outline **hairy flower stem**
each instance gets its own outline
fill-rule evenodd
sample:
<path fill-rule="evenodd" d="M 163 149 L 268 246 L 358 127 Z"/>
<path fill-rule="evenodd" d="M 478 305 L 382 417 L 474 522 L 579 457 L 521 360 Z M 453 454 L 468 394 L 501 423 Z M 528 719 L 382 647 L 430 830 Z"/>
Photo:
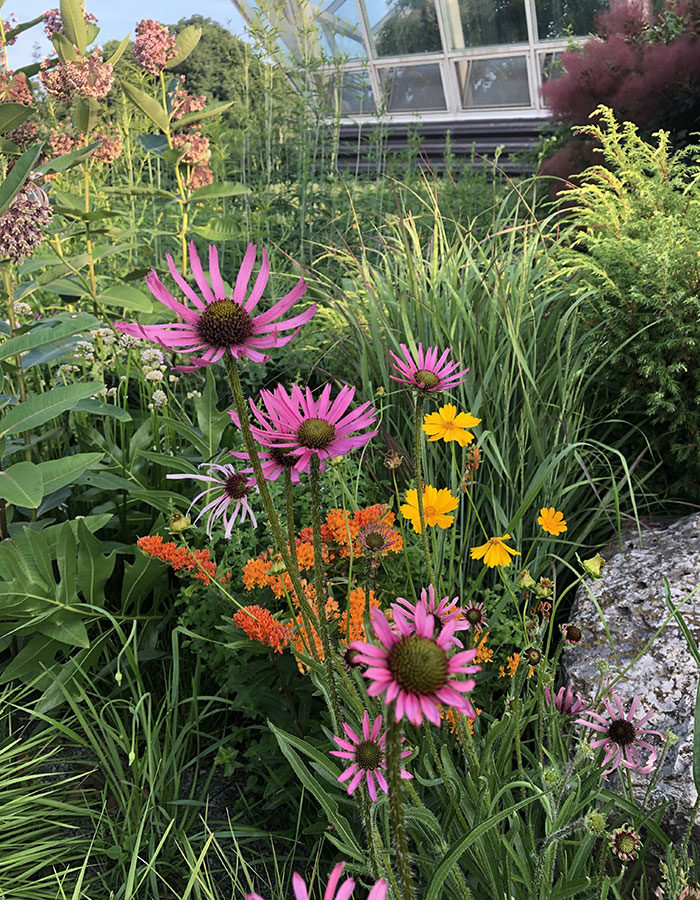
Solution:
<path fill-rule="evenodd" d="M 388 711 L 387 766 L 390 822 L 395 846 L 398 873 L 402 889 L 401 900 L 417 900 L 411 870 L 410 858 L 408 848 L 403 805 L 403 790 L 401 782 L 401 724 L 396 721 L 395 702 L 392 702 Z"/>
<path fill-rule="evenodd" d="M 374 836 L 371 815 L 371 804 L 366 785 L 363 785 L 361 796 L 361 802 L 364 828 L 365 832 L 372 875 L 375 881 L 379 879 L 380 875 L 379 861 Z"/>
<path fill-rule="evenodd" d="M 17 329 L 17 324 L 14 307 L 14 285 L 9 263 L 1 264 L 4 291 L 7 297 L 8 320 L 10 328 L 10 337 L 12 337 Z M 17 370 L 18 390 L 20 401 L 24 403 L 27 399 L 26 385 L 21 357 L 18 353 L 14 359 Z M 23 431 L 23 438 L 25 449 L 25 460 L 31 462 L 31 440 L 29 431 Z M 36 521 L 36 510 L 32 510 L 32 519 Z"/>
<path fill-rule="evenodd" d="M 308 617 L 312 624 L 316 624 L 316 617 L 307 599 L 300 580 L 298 567 L 294 568 L 283 534 L 279 518 L 263 473 L 256 445 L 250 429 L 248 410 L 244 399 L 236 361 L 227 353 L 223 358 L 232 394 L 234 406 L 239 418 L 241 429 L 270 527 L 277 547 L 289 575 L 301 609 Z M 314 643 L 310 639 L 312 656 L 318 662 L 318 656 Z"/>
<path fill-rule="evenodd" d="M 447 775 L 434 742 L 429 725 L 425 729 L 432 756 L 439 773 L 450 802 L 461 825 L 465 832 L 469 832 L 469 826 L 463 814 L 456 797 L 448 780 Z"/>
<path fill-rule="evenodd" d="M 334 665 L 331 650 L 325 610 L 325 589 L 321 537 L 321 502 L 320 479 L 320 462 L 317 454 L 311 454 L 310 466 L 311 507 L 314 557 L 314 580 L 318 613 L 319 631 L 324 654 L 324 663 L 328 681 L 334 725 L 338 733 L 342 722 L 336 684 Z"/>
<path fill-rule="evenodd" d="M 289 469 L 285 467 L 284 472 L 286 510 L 286 518 L 289 552 L 294 572 L 299 572 L 298 559 L 294 518 L 293 486 L 291 479 L 291 473 Z M 310 652 L 313 644 L 313 651 L 312 656 L 316 657 L 316 650 L 312 635 L 312 625 L 304 606 L 301 606 L 301 613 L 307 640 L 303 641 L 307 646 Z"/>
<path fill-rule="evenodd" d="M 422 470 L 422 426 L 424 398 L 419 393 L 416 398 L 415 441 L 416 492 L 420 526 L 429 584 L 435 586 L 432 564 L 423 503 L 423 494 L 424 486 Z"/>

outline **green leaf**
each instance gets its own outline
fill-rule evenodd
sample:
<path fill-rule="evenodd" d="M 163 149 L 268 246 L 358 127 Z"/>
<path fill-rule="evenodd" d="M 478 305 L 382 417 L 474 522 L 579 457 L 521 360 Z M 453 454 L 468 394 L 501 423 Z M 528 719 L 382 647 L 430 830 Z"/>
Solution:
<path fill-rule="evenodd" d="M 37 168 L 36 171 L 46 174 L 62 173 L 77 165 L 91 155 L 100 145 L 100 141 L 95 141 L 80 149 L 72 151 L 59 157 L 50 160 Z"/>
<path fill-rule="evenodd" d="M 33 396 L 28 400 L 13 407 L 0 419 L 0 437 L 32 429 L 44 424 L 51 419 L 73 408 L 78 401 L 97 393 L 104 389 L 104 385 L 98 382 L 80 383 L 82 384 L 61 385 L 44 394 Z"/>
<path fill-rule="evenodd" d="M 153 310 L 153 305 L 150 295 L 130 285 L 121 284 L 111 285 L 111 286 L 100 294 L 97 299 L 100 304 L 111 306 L 115 306 L 140 312 L 149 313 Z"/>
<path fill-rule="evenodd" d="M 27 119 L 31 117 L 36 111 L 33 107 L 18 103 L 12 102 L 5 102 L 0 105 L 0 133 L 4 133 L 14 129 Z"/>
<path fill-rule="evenodd" d="M 139 144 L 150 153 L 154 155 L 159 156 L 170 147 L 166 136 L 161 134 L 155 134 L 143 133 L 138 135 L 136 139 Z M 151 190 L 160 190 L 158 189 L 148 189 Z"/>
<path fill-rule="evenodd" d="M 14 41 L 20 34 L 40 23 L 43 22 L 43 15 L 40 15 L 31 20 L 20 23 L 10 30 L 6 32 L 5 36 L 7 44 Z"/>
<path fill-rule="evenodd" d="M 77 545 L 76 538 L 68 522 L 64 522 L 60 531 L 57 542 L 57 561 L 60 577 L 60 581 L 56 590 L 56 599 L 61 604 L 66 605 L 77 600 L 77 562 L 76 555 Z M 72 637 L 68 642 L 72 642 Z"/>
<path fill-rule="evenodd" d="M 12 200 L 18 192 L 28 177 L 41 153 L 44 146 L 43 141 L 26 150 L 18 159 L 5 179 L 0 186 L 0 214 L 6 211 Z"/>
<path fill-rule="evenodd" d="M 70 41 L 77 47 L 81 54 L 84 54 L 87 46 L 87 30 L 82 5 L 80 0 L 60 0 L 60 12 L 65 34 Z"/>
<path fill-rule="evenodd" d="M 204 458 L 211 459 L 216 455 L 221 445 L 221 437 L 226 427 L 232 422 L 227 412 L 220 412 L 217 408 L 217 402 L 218 398 L 215 380 L 211 367 L 207 367 L 206 374 L 206 385 L 202 394 L 195 402 L 195 410 L 198 424 L 207 448 Z"/>
<path fill-rule="evenodd" d="M 107 558 L 103 555 L 101 542 L 92 535 L 83 523 L 78 521 L 78 538 L 80 545 L 78 556 L 77 583 L 85 601 L 95 605 L 102 605 L 104 601 L 104 587 L 114 568 L 116 560 L 115 550 Z"/>
<path fill-rule="evenodd" d="M 120 42 L 118 46 L 112 55 L 106 62 L 114 66 L 124 53 L 128 46 L 130 38 L 130 33 L 128 33 Z"/>
<path fill-rule="evenodd" d="M 9 339 L 0 344 L 0 361 L 53 342 L 88 329 L 99 327 L 99 321 L 89 313 L 79 313 L 72 318 L 67 319 L 53 326 L 43 325 L 23 334 Z"/>
<path fill-rule="evenodd" d="M 28 460 L 11 465 L 7 470 L 0 472 L 0 497 L 13 505 L 33 509 L 38 507 L 44 495 L 44 491 L 41 472 L 38 466 Z"/>
<path fill-rule="evenodd" d="M 135 548 L 136 555 L 133 564 L 126 563 L 124 570 L 124 575 L 122 583 L 121 606 L 122 610 L 126 610 L 128 606 L 132 603 L 136 608 L 148 595 L 165 570 L 165 564 Z"/>
<path fill-rule="evenodd" d="M 19 680 L 26 683 L 31 681 L 34 676 L 51 667 L 60 649 L 56 642 L 42 634 L 37 634 L 23 647 L 14 659 L 5 667 L 0 675 L 0 684 L 15 680 Z"/>
<path fill-rule="evenodd" d="M 240 228 L 240 221 L 231 217 L 225 217 L 221 216 L 211 218 L 206 226 L 194 226 L 190 230 L 206 240 L 210 242 L 222 242 L 239 238 L 241 233 Z"/>
<path fill-rule="evenodd" d="M 35 76 L 40 70 L 41 66 L 41 62 L 34 62 L 15 70 L 15 75 L 22 73 L 28 78 Z"/>
<path fill-rule="evenodd" d="M 175 38 L 175 46 L 178 54 L 170 60 L 166 66 L 166 69 L 171 69 L 177 66 L 187 58 L 195 48 L 201 38 L 202 30 L 200 26 L 190 25 L 183 29 Z"/>
<path fill-rule="evenodd" d="M 92 98 L 81 98 L 76 105 L 74 118 L 79 131 L 84 134 L 88 134 L 93 131 L 99 120 L 100 116 L 100 105 L 96 99 Z"/>
<path fill-rule="evenodd" d="M 51 40 L 55 48 L 61 62 L 77 60 L 78 56 L 72 42 L 62 32 L 56 32 L 52 35 Z"/>
<path fill-rule="evenodd" d="M 71 483 L 87 469 L 93 466 L 102 459 L 104 453 L 94 453 L 76 453 L 56 460 L 52 460 L 39 463 L 37 467 L 40 471 L 43 478 L 44 496 Z"/>
<path fill-rule="evenodd" d="M 143 111 L 156 125 L 162 132 L 167 132 L 169 127 L 169 117 L 158 102 L 154 98 L 135 86 L 127 82 L 122 82 L 122 88 L 131 101 Z"/>
<path fill-rule="evenodd" d="M 92 44 L 97 38 L 100 32 L 100 27 L 93 23 L 86 23 L 86 35 L 87 33 L 86 41 L 87 45 Z"/>
<path fill-rule="evenodd" d="M 172 130 L 175 131 L 187 127 L 193 123 L 222 114 L 228 108 L 233 105 L 233 101 L 221 101 L 209 104 L 201 110 L 188 113 L 175 121 L 172 126 Z"/>
<path fill-rule="evenodd" d="M 241 184 L 230 182 L 222 182 L 224 183 L 205 185 L 193 191 L 189 196 L 189 201 L 204 199 L 222 198 L 242 195 L 250 193 L 250 189 Z"/>
<path fill-rule="evenodd" d="M 132 416 L 127 410 L 117 405 L 93 398 L 80 400 L 74 407 L 72 412 L 85 412 L 93 415 L 108 416 L 112 417 L 124 422 L 132 421 Z"/>

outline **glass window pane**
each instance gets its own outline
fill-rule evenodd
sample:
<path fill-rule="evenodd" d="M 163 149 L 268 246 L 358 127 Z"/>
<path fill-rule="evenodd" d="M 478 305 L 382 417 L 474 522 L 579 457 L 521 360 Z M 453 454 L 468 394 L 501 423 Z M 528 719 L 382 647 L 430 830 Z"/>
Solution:
<path fill-rule="evenodd" d="M 523 42 L 528 40 L 525 6 L 526 0 L 442 0 L 446 27 L 450 49 L 455 49 Z"/>
<path fill-rule="evenodd" d="M 365 5 L 376 56 L 383 57 L 442 51 L 436 10 L 433 0 L 366 0 Z"/>
<path fill-rule="evenodd" d="M 381 80 L 387 108 L 389 112 L 439 110 L 445 109 L 446 105 L 439 63 L 422 65 L 389 67 L 380 71 Z"/>
<path fill-rule="evenodd" d="M 608 0 L 535 0 L 538 33 L 540 40 L 559 38 L 569 34 L 583 36 L 592 32 L 595 15 L 599 10 L 608 9 Z"/>
<path fill-rule="evenodd" d="M 464 108 L 510 106 L 530 106 L 530 99 L 526 58 L 522 56 L 469 60 L 461 60 L 456 63 L 462 106 Z"/>
<path fill-rule="evenodd" d="M 350 59 L 364 59 L 368 55 L 363 42 L 359 13 L 355 0 L 332 0 L 324 8 L 320 9 L 316 17 L 316 21 L 321 35 L 321 43 L 326 54 L 335 60 Z"/>
<path fill-rule="evenodd" d="M 543 84 L 550 80 L 560 77 L 563 73 L 563 68 L 561 62 L 561 51 L 541 53 L 538 57 L 540 71 L 541 83 Z"/>
<path fill-rule="evenodd" d="M 346 71 L 341 73 L 329 84 L 328 93 L 328 102 L 331 114 L 346 115 L 367 115 L 375 112 L 375 104 L 370 81 L 366 71 Z"/>

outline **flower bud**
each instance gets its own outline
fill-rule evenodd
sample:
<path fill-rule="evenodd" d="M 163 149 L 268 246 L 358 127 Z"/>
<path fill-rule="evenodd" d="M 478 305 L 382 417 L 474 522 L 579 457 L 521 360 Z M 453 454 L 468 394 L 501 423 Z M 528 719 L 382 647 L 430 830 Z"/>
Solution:
<path fill-rule="evenodd" d="M 590 810 L 586 816 L 585 821 L 585 827 L 595 835 L 602 835 L 606 829 L 606 818 L 598 810 Z"/>
<path fill-rule="evenodd" d="M 184 532 L 190 525 L 190 519 L 187 515 L 177 512 L 171 515 L 169 522 L 169 531 L 174 534 L 178 534 Z"/>
<path fill-rule="evenodd" d="M 384 457 L 384 466 L 391 470 L 394 470 L 400 467 L 403 461 L 402 456 L 395 450 L 389 450 Z"/>

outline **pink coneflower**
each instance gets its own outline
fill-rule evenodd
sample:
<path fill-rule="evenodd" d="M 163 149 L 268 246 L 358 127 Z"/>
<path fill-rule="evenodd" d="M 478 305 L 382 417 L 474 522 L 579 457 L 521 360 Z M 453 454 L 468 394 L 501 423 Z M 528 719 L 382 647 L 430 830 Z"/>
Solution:
<path fill-rule="evenodd" d="M 612 832 L 609 837 L 609 845 L 614 855 L 624 862 L 626 862 L 636 859 L 638 851 L 642 844 L 640 836 L 638 834 L 630 824 L 626 823 Z"/>
<path fill-rule="evenodd" d="M 363 548 L 366 554 L 385 554 L 391 551 L 398 543 L 400 539 L 400 534 L 393 528 L 385 522 L 370 522 L 362 527 L 357 536 L 357 541 Z"/>
<path fill-rule="evenodd" d="M 466 623 L 466 627 L 471 628 L 477 631 L 482 631 L 488 627 L 487 617 L 483 603 L 475 603 L 470 600 L 468 604 L 462 608 L 461 613 Z"/>
<path fill-rule="evenodd" d="M 299 458 L 281 448 L 270 448 L 269 450 L 259 451 L 258 454 L 261 464 L 262 471 L 267 481 L 275 481 L 281 476 L 286 468 L 290 471 L 291 481 L 297 485 L 300 481 L 299 471 L 295 468 Z M 250 460 L 249 454 L 245 451 L 230 451 L 231 455 L 243 460 Z M 231 410 L 230 415 L 236 426 L 240 428 L 238 417 Z M 242 470 L 247 473 L 253 472 L 252 467 Z"/>
<path fill-rule="evenodd" d="M 629 711 L 625 715 L 620 697 L 612 690 L 609 698 L 604 700 L 607 713 L 607 717 L 591 710 L 584 714 L 590 716 L 596 721 L 590 721 L 584 718 L 578 719 L 576 723 L 604 734 L 602 738 L 592 741 L 590 745 L 594 748 L 604 747 L 605 753 L 602 765 L 607 766 L 611 764 L 603 773 L 605 777 L 620 766 L 642 774 L 647 774 L 652 771 L 658 755 L 653 746 L 639 736 L 642 735 L 655 735 L 662 737 L 661 732 L 644 727 L 654 713 L 653 709 L 637 721 L 634 717 L 641 702 L 641 695 L 634 695 Z M 645 748 L 651 752 L 646 764 L 642 764 L 637 747 Z"/>
<path fill-rule="evenodd" d="M 251 519 L 254 528 L 258 525 L 247 498 L 250 491 L 250 479 L 229 464 L 202 464 L 209 465 L 209 475 L 167 474 L 167 479 L 190 479 L 208 483 L 211 485 L 196 496 L 190 505 L 188 513 L 197 502 L 205 496 L 209 501 L 196 517 L 194 525 L 207 512 L 206 533 L 211 538 L 215 520 L 221 518 L 224 525 L 224 532 L 227 539 L 231 537 L 234 524 L 240 513 L 240 522 L 245 521 L 246 515 Z"/>
<path fill-rule="evenodd" d="M 571 686 L 561 687 L 556 694 L 552 694 L 550 688 L 547 684 L 544 689 L 545 699 L 549 706 L 554 706 L 560 714 L 570 716 L 581 715 L 587 713 L 589 709 L 589 705 L 583 699 L 579 693 L 574 694 Z"/>
<path fill-rule="evenodd" d="M 451 599 L 447 596 L 436 602 L 434 585 L 430 585 L 427 590 L 422 588 L 419 603 L 426 605 L 428 613 L 434 617 L 436 627 L 440 631 L 449 623 L 453 623 L 452 636 L 449 644 L 463 648 L 462 642 L 454 635 L 455 631 L 468 629 L 469 625 L 463 617 L 463 611 L 459 605 L 459 596 Z M 408 599 L 401 597 L 396 597 L 396 606 L 401 607 L 401 611 L 409 621 L 415 623 L 418 604 L 414 605 Z"/>
<path fill-rule="evenodd" d="M 333 868 L 322 900 L 349 900 L 353 892 L 355 883 L 352 878 L 346 879 L 338 890 L 339 883 L 345 863 L 341 862 Z M 308 890 L 300 875 L 293 873 L 293 887 L 295 900 L 309 900 Z M 372 888 L 366 900 L 385 900 L 387 892 L 387 885 L 385 879 L 379 879 Z M 264 900 L 259 894 L 246 894 L 246 900 Z"/>
<path fill-rule="evenodd" d="M 170 255 L 166 256 L 171 275 L 184 295 L 194 304 L 195 310 L 178 300 L 167 290 L 154 270 L 146 277 L 147 286 L 158 300 L 179 315 L 185 321 L 158 325 L 143 326 L 137 323 L 117 322 L 114 327 L 127 334 L 152 341 L 169 350 L 178 350 L 191 356 L 190 365 L 175 367 L 181 371 L 188 372 L 216 362 L 228 351 L 235 358 L 247 357 L 256 362 L 266 362 L 269 358 L 261 350 L 285 345 L 294 338 L 301 326 L 312 318 L 316 310 L 315 304 L 304 312 L 284 321 L 276 321 L 302 297 L 307 286 L 302 277 L 292 290 L 262 314 L 252 317 L 251 313 L 258 303 L 269 278 L 269 261 L 263 248 L 261 268 L 247 301 L 245 296 L 256 257 L 256 245 L 249 244 L 236 280 L 232 296 L 228 300 L 219 268 L 217 251 L 215 245 L 209 245 L 209 269 L 211 288 L 205 276 L 195 246 L 192 241 L 189 245 L 191 269 L 203 297 L 198 296 L 177 270 Z M 201 357 L 191 355 L 205 350 Z M 282 337 L 283 330 L 292 332 Z"/>
<path fill-rule="evenodd" d="M 477 716 L 469 700 L 462 695 L 472 690 L 475 685 L 474 679 L 458 680 L 450 677 L 460 673 L 470 674 L 481 670 L 479 665 L 470 665 L 477 653 L 476 648 L 460 652 L 449 658 L 447 652 L 453 641 L 456 621 L 448 622 L 434 639 L 435 619 L 428 611 L 425 601 L 419 601 L 415 609 L 415 619 L 411 623 L 398 605 L 393 606 L 394 621 L 398 629 L 398 634 L 394 632 L 382 612 L 376 608 L 373 612 L 372 627 L 382 646 L 357 641 L 349 646 L 356 651 L 354 661 L 370 667 L 362 674 L 372 681 L 366 693 L 373 697 L 385 693 L 385 704 L 396 701 L 396 720 L 401 720 L 405 716 L 415 725 L 420 726 L 424 716 L 435 725 L 440 726 L 439 704 L 451 707 L 473 719 Z"/>
<path fill-rule="evenodd" d="M 403 344 L 400 345 L 403 355 L 403 359 L 390 351 L 389 352 L 393 360 L 393 365 L 399 376 L 390 375 L 391 379 L 410 386 L 415 389 L 431 393 L 451 389 L 462 383 L 469 368 L 457 371 L 459 364 L 455 362 L 447 362 L 450 352 L 450 348 L 446 349 L 438 359 L 438 347 L 430 347 L 425 353 L 420 342 L 418 348 L 417 359 L 414 360 L 407 346 Z"/>
<path fill-rule="evenodd" d="M 333 739 L 341 749 L 329 751 L 334 756 L 352 761 L 350 765 L 338 778 L 339 784 L 350 780 L 347 791 L 350 796 L 365 777 L 369 794 L 373 802 L 377 802 L 377 784 L 384 793 L 388 795 L 388 787 L 382 770 L 386 769 L 385 751 L 386 733 L 381 733 L 382 717 L 378 715 L 370 729 L 369 714 L 365 709 L 362 726 L 362 739 L 344 722 L 343 727 L 348 740 L 334 736 Z M 402 768 L 400 777 L 410 780 L 413 776 Z M 410 749 L 401 752 L 401 759 L 411 755 Z"/>
<path fill-rule="evenodd" d="M 375 414 L 368 401 L 347 413 L 355 393 L 355 387 L 343 386 L 335 399 L 331 402 L 331 385 L 327 383 L 316 400 L 308 387 L 303 390 L 295 384 L 289 395 L 281 384 L 272 391 L 261 390 L 260 395 L 266 410 L 263 414 L 250 399 L 251 411 L 259 424 L 251 424 L 251 431 L 258 443 L 270 448 L 282 449 L 297 458 L 296 468 L 298 472 L 309 470 L 311 456 L 316 455 L 322 464 L 325 460 L 343 455 L 366 444 L 378 432 L 374 431 L 352 434 L 373 425 Z M 231 411 L 232 420 L 238 425 L 238 417 Z"/>

